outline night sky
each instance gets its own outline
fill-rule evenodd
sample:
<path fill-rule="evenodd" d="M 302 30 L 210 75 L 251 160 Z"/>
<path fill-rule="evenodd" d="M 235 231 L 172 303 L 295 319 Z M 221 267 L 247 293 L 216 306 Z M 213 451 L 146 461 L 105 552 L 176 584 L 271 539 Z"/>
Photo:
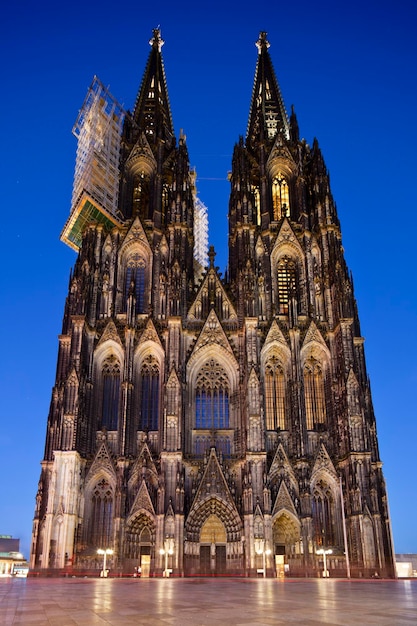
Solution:
<path fill-rule="evenodd" d="M 417 8 L 413 0 L 337 3 L 324 1 L 287 3 L 272 1 L 152 3 L 145 9 L 142 2 L 37 2 L 25 1 L 1 8 L 0 31 L 2 66 L 2 149 L 0 154 L 1 214 L 1 341 L 4 349 L 0 361 L 1 400 L 0 407 L 0 533 L 20 538 L 22 551 L 28 558 L 36 491 L 44 449 L 47 416 L 55 373 L 58 343 L 69 274 L 77 256 L 58 239 L 69 213 L 76 146 L 71 130 L 94 74 L 128 110 L 133 107 L 147 60 L 152 29 L 159 25 L 165 44 L 162 50 L 175 131 L 186 133 L 191 165 L 196 168 L 199 196 L 209 209 L 210 239 L 217 252 L 216 263 L 223 274 L 227 263 L 227 218 L 229 187 L 227 179 L 234 143 L 246 132 L 257 54 L 255 43 L 261 30 L 267 30 L 270 52 L 287 110 L 294 104 L 302 136 L 310 143 L 317 137 L 330 173 L 332 191 L 337 204 L 347 262 L 352 271 L 373 394 L 381 454 L 388 491 L 396 553 L 417 552 L 417 502 L 415 449 L 417 442 L 417 299 L 415 221 L 416 217 Z"/>

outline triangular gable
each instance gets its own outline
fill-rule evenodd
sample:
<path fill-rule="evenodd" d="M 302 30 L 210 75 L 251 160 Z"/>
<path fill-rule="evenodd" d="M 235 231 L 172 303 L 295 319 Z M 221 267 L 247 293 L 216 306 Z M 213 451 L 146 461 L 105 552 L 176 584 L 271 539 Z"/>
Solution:
<path fill-rule="evenodd" d="M 218 301 L 216 295 L 220 289 L 221 294 L 221 298 L 223 305 L 223 310 L 221 311 L 215 310 L 222 321 L 237 321 L 237 313 L 219 277 L 215 268 L 210 268 L 207 272 L 199 287 L 198 291 L 193 303 L 190 308 L 188 314 L 188 319 L 192 320 L 201 319 L 201 312 L 203 309 L 202 303 L 204 291 L 213 299 L 215 309 Z M 227 315 L 224 317 L 224 310 L 227 309 Z M 225 302 L 227 306 L 224 306 Z"/>
<path fill-rule="evenodd" d="M 87 475 L 86 482 L 91 477 L 97 474 L 100 470 L 104 470 L 111 476 L 116 480 L 116 474 L 114 465 L 111 454 L 107 445 L 107 441 L 102 441 L 102 442 L 97 451 L 95 457 Z"/>
<path fill-rule="evenodd" d="M 104 330 L 98 343 L 98 346 L 102 345 L 105 342 L 110 340 L 115 342 L 121 347 L 123 347 L 121 340 L 118 333 L 117 329 L 113 320 L 110 320 L 106 326 Z"/>
<path fill-rule="evenodd" d="M 167 382 L 167 387 L 180 387 L 181 385 L 178 375 L 174 366 L 172 368 L 169 374 Z"/>
<path fill-rule="evenodd" d="M 254 367 L 252 367 L 249 377 L 248 382 L 248 387 L 251 388 L 252 386 L 256 386 L 259 385 L 259 378 L 256 372 Z"/>
<path fill-rule="evenodd" d="M 289 493 L 286 485 L 284 480 L 282 480 L 279 489 L 274 505 L 272 513 L 272 516 L 274 516 L 282 510 L 290 511 L 294 516 L 298 517 L 293 501 Z"/>
<path fill-rule="evenodd" d="M 316 457 L 311 476 L 312 482 L 316 476 L 324 471 L 337 481 L 339 481 L 338 475 L 323 442 L 322 441 L 317 451 Z"/>
<path fill-rule="evenodd" d="M 232 497 L 221 467 L 217 458 L 216 453 L 214 448 L 211 448 L 210 455 L 207 464 L 193 502 L 190 513 L 197 508 L 204 502 L 216 496 L 224 501 L 236 511 L 236 506 Z"/>
<path fill-rule="evenodd" d="M 151 453 L 148 444 L 144 441 L 132 469 L 129 481 L 129 487 L 139 482 L 140 476 L 142 476 L 143 468 L 146 467 L 147 473 L 152 476 L 152 482 L 156 485 L 158 482 L 158 472 Z"/>
<path fill-rule="evenodd" d="M 307 347 L 309 343 L 315 343 L 321 345 L 325 350 L 328 354 L 328 348 L 326 343 L 321 333 L 317 327 L 314 321 L 312 321 L 308 329 L 303 342 L 302 347 L 303 351 Z"/>
<path fill-rule="evenodd" d="M 215 311 L 212 309 L 209 314 L 201 332 L 193 348 L 191 357 L 193 356 L 203 348 L 211 344 L 215 344 L 222 348 L 235 359 L 235 355 L 227 337 L 222 327 Z"/>
<path fill-rule="evenodd" d="M 172 505 L 172 501 L 170 500 L 165 516 L 166 521 L 169 518 L 175 518 L 175 515 L 174 510 Z"/>
<path fill-rule="evenodd" d="M 255 249 L 256 251 L 257 256 L 259 257 L 264 255 L 267 254 L 267 250 L 261 236 L 258 236 Z"/>
<path fill-rule="evenodd" d="M 140 243 L 144 245 L 149 253 L 151 252 L 150 246 L 144 230 L 140 220 L 138 216 L 136 216 L 131 225 L 127 233 L 122 245 L 122 249 L 134 243 Z"/>
<path fill-rule="evenodd" d="M 274 458 L 269 470 L 268 475 L 269 481 L 273 482 L 285 476 L 289 477 L 292 483 L 298 492 L 298 483 L 295 474 L 284 449 L 282 443 L 279 443 L 275 453 Z"/>
<path fill-rule="evenodd" d="M 66 381 L 66 386 L 73 385 L 79 386 L 79 380 L 77 372 L 75 368 L 76 367 L 72 367 Z"/>
<path fill-rule="evenodd" d="M 347 381 L 347 385 L 350 386 L 354 387 L 358 387 L 359 385 L 357 378 L 352 368 L 351 368 L 348 375 Z"/>
<path fill-rule="evenodd" d="M 151 341 L 158 344 L 162 349 L 163 347 L 159 337 L 153 322 L 152 319 L 149 318 L 145 328 L 138 342 L 138 346 L 148 341 Z"/>
<path fill-rule="evenodd" d="M 277 236 L 272 253 L 275 257 L 280 248 L 284 247 L 287 248 L 289 253 L 296 253 L 298 257 L 304 258 L 304 254 L 302 248 L 294 231 L 288 219 L 285 217 L 282 223 Z"/>
<path fill-rule="evenodd" d="M 262 349 L 263 350 L 268 346 L 269 348 L 269 344 L 277 342 L 285 346 L 286 349 L 289 350 L 289 346 L 279 326 L 275 320 L 273 320 L 267 335 L 265 339 L 264 345 Z"/>
<path fill-rule="evenodd" d="M 145 480 L 142 480 L 142 482 L 137 493 L 129 514 L 129 517 L 140 511 L 146 511 L 153 516 L 155 515 L 155 511 Z"/>
<path fill-rule="evenodd" d="M 156 170 L 157 164 L 155 158 L 145 135 L 142 131 L 137 142 L 130 153 L 125 165 L 126 170 L 131 169 L 136 169 L 135 166 L 139 161 L 142 170 L 146 171 L 146 173 L 150 173 Z"/>
<path fill-rule="evenodd" d="M 282 161 L 284 165 L 282 169 L 287 172 L 290 168 L 292 172 L 296 167 L 296 164 L 293 157 L 284 140 L 283 136 L 279 133 L 276 138 L 275 142 L 268 159 L 267 164 L 267 168 L 270 170 L 273 168 L 276 172 L 277 168 L 276 161 Z"/>

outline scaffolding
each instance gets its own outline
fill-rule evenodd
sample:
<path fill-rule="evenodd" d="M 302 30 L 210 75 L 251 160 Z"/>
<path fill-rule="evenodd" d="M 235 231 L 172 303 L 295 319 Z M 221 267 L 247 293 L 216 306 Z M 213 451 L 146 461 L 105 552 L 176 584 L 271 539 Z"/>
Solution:
<path fill-rule="evenodd" d="M 117 217 L 119 186 L 120 143 L 125 112 L 123 108 L 103 85 L 98 78 L 94 77 L 73 129 L 73 133 L 78 141 L 70 216 L 60 237 L 63 241 L 76 250 L 81 246 L 83 229 L 91 221 L 98 221 L 108 227 L 119 224 Z"/>
<path fill-rule="evenodd" d="M 204 269 L 208 264 L 208 212 L 207 208 L 201 200 L 195 195 L 194 202 L 194 258 Z"/>

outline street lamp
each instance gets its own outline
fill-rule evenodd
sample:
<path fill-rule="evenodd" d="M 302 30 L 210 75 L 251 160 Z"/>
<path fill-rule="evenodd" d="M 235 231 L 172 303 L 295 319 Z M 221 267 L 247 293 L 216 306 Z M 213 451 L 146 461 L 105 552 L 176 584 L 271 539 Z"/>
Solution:
<path fill-rule="evenodd" d="M 265 579 L 266 576 L 266 557 L 270 555 L 272 551 L 268 548 L 264 549 L 264 541 L 262 540 L 260 541 L 259 542 L 259 546 L 257 550 L 256 548 L 256 552 L 258 555 L 262 555 L 262 574 Z"/>
<path fill-rule="evenodd" d="M 329 577 L 329 572 L 327 569 L 327 562 L 326 558 L 328 554 L 329 555 L 333 553 L 332 549 L 325 549 L 321 548 L 317 550 L 316 549 L 316 554 L 319 555 L 323 555 L 323 577 L 325 578 Z"/>
<path fill-rule="evenodd" d="M 159 552 L 161 556 L 165 556 L 164 566 L 163 577 L 169 577 L 170 570 L 168 568 L 168 557 L 172 555 L 173 555 L 174 551 L 172 546 L 171 541 L 167 540 L 165 543 L 165 548 L 160 548 Z"/>
<path fill-rule="evenodd" d="M 103 555 L 103 566 L 101 574 L 101 577 L 107 577 L 107 573 L 106 564 L 107 555 L 113 555 L 113 549 L 108 548 L 106 549 L 98 549 L 97 552 L 99 555 Z"/>

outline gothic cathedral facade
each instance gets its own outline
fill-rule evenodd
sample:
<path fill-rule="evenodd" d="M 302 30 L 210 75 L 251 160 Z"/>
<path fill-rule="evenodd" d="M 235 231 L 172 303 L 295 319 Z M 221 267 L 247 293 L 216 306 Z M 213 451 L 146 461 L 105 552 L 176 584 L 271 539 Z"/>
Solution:
<path fill-rule="evenodd" d="M 394 576 L 394 566 L 390 522 L 368 377 L 352 281 L 344 258 L 340 226 L 324 160 L 316 139 L 311 147 L 300 136 L 294 110 L 288 119 L 271 60 L 265 32 L 260 37 L 247 134 L 234 148 L 230 181 L 228 269 L 223 279 L 215 266 L 213 249 L 197 258 L 195 173 L 190 169 L 185 136 L 175 140 L 162 57 L 160 31 L 154 31 L 147 65 L 132 114 L 119 109 L 104 90 L 91 91 L 79 129 L 79 166 L 74 185 L 73 208 L 62 238 L 78 251 L 66 301 L 33 527 L 31 566 L 36 570 L 94 571 L 102 566 L 97 550 L 109 550 L 107 561 L 111 574 L 148 576 L 177 575 L 316 576 L 324 573 L 321 551 L 326 550 L 329 575 Z"/>

